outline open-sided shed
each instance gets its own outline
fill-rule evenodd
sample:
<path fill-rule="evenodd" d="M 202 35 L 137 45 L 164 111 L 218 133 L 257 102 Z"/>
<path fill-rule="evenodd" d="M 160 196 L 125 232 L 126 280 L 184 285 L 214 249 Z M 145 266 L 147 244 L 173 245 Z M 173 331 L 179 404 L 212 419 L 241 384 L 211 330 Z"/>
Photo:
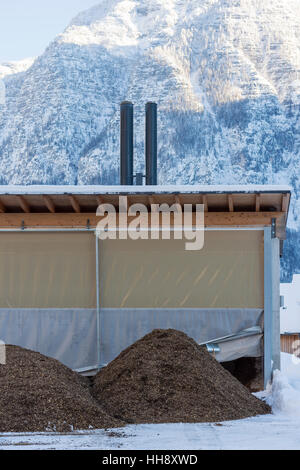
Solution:
<path fill-rule="evenodd" d="M 273 368 L 280 368 L 279 288 L 280 255 L 282 251 L 290 198 L 290 188 L 277 186 L 90 186 L 1 186 L 0 191 L 0 339 L 55 357 L 74 369 L 88 373 L 106 364 L 127 346 L 154 328 L 176 328 L 184 331 L 200 343 L 207 344 L 220 362 L 227 362 L 246 357 L 261 358 L 264 368 L 264 382 L 270 381 Z M 95 236 L 97 223 L 103 218 L 95 213 L 99 205 L 110 204 L 119 212 L 119 196 L 127 196 L 128 205 L 143 204 L 149 211 L 162 204 L 192 205 L 194 212 L 197 204 L 204 206 L 204 247 L 198 251 L 185 251 L 183 239 L 130 239 L 100 240 Z M 176 228 L 175 214 L 171 213 L 171 227 Z M 128 216 L 128 221 L 132 221 L 135 216 Z"/>

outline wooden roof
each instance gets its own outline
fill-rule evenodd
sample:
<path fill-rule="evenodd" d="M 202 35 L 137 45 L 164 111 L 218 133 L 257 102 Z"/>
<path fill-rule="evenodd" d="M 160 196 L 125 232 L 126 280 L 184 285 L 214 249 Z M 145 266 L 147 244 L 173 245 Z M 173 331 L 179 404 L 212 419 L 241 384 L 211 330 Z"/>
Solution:
<path fill-rule="evenodd" d="M 112 186 L 108 187 L 102 186 L 72 186 L 68 187 L 52 186 L 32 186 L 26 187 L 14 186 L 0 186 L 0 213 L 67 213 L 71 212 L 80 213 L 88 213 L 95 212 L 99 204 L 109 203 L 118 208 L 120 195 L 127 195 L 130 203 L 141 203 L 149 207 L 153 204 L 172 203 L 191 204 L 204 204 L 206 211 L 226 212 L 241 211 L 281 211 L 288 212 L 291 191 L 289 187 L 275 186 L 258 186 L 252 186 L 168 186 L 144 186 L 140 187 L 134 186 Z"/>
<path fill-rule="evenodd" d="M 129 206 L 136 203 L 144 204 L 150 210 L 152 204 L 194 204 L 204 204 L 205 212 L 205 222 L 206 226 L 243 225 L 271 225 L 272 220 L 276 219 L 278 238 L 285 238 L 285 230 L 291 195 L 291 189 L 287 186 L 213 186 L 199 186 L 0 186 L 0 228 L 11 227 L 46 227 L 50 226 L 67 227 L 96 226 L 99 219 L 95 217 L 98 205 L 108 203 L 114 205 L 117 212 L 119 207 L 119 196 L 127 195 Z"/>

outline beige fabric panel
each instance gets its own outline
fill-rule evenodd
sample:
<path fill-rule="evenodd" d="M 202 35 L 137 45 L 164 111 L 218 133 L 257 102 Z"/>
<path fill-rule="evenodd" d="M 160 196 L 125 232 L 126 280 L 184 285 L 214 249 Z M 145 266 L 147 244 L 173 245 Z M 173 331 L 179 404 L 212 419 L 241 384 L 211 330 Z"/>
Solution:
<path fill-rule="evenodd" d="M 100 304 L 102 308 L 263 308 L 264 291 L 263 286 L 263 231 L 206 231 L 204 247 L 201 251 L 184 251 L 184 240 L 106 240 L 100 242 Z"/>
<path fill-rule="evenodd" d="M 95 252 L 95 235 L 91 233 L 21 233 L 0 233 L 0 307 L 19 308 L 92 308 L 96 307 Z"/>

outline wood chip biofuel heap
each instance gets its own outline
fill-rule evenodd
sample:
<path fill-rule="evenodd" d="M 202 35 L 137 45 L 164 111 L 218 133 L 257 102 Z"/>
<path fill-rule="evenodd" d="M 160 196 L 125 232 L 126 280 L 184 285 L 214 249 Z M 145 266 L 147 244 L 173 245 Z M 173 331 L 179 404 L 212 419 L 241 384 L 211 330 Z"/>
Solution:
<path fill-rule="evenodd" d="M 88 379 L 82 377 L 65 366 L 58 361 L 34 352 L 15 346 L 6 346 L 6 365 L 0 365 L 0 432 L 26 432 L 49 431 L 68 432 L 74 429 L 81 429 L 117 427 L 123 424 L 120 421 L 108 415 L 90 394 Z"/>
<path fill-rule="evenodd" d="M 108 414 L 127 423 L 205 422 L 210 422 L 239 419 L 272 412 L 266 404 L 255 397 L 236 379 L 219 364 L 207 351 L 205 347 L 200 346 L 192 339 L 182 332 L 171 330 L 155 330 L 126 349 L 107 366 L 100 371 L 95 378 L 93 389 L 94 396 Z"/>

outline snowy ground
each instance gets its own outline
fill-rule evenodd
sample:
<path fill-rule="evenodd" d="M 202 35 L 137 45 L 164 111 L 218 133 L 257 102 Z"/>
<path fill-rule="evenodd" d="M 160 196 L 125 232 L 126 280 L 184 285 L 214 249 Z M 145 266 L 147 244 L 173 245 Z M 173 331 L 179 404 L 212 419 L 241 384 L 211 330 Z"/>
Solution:
<path fill-rule="evenodd" d="M 193 450 L 212 449 L 300 449 L 300 363 L 294 364 L 292 355 L 282 353 L 282 372 L 276 372 L 272 389 L 264 392 L 264 396 L 272 406 L 273 414 L 243 420 L 210 424 L 168 424 L 128 426 L 121 429 L 110 431 L 103 430 L 86 432 L 86 431 L 69 434 L 42 433 L 34 434 L 0 434 L 0 450 L 7 449 L 80 449 L 131 450 L 135 449 L 180 450 L 189 449 Z"/>

